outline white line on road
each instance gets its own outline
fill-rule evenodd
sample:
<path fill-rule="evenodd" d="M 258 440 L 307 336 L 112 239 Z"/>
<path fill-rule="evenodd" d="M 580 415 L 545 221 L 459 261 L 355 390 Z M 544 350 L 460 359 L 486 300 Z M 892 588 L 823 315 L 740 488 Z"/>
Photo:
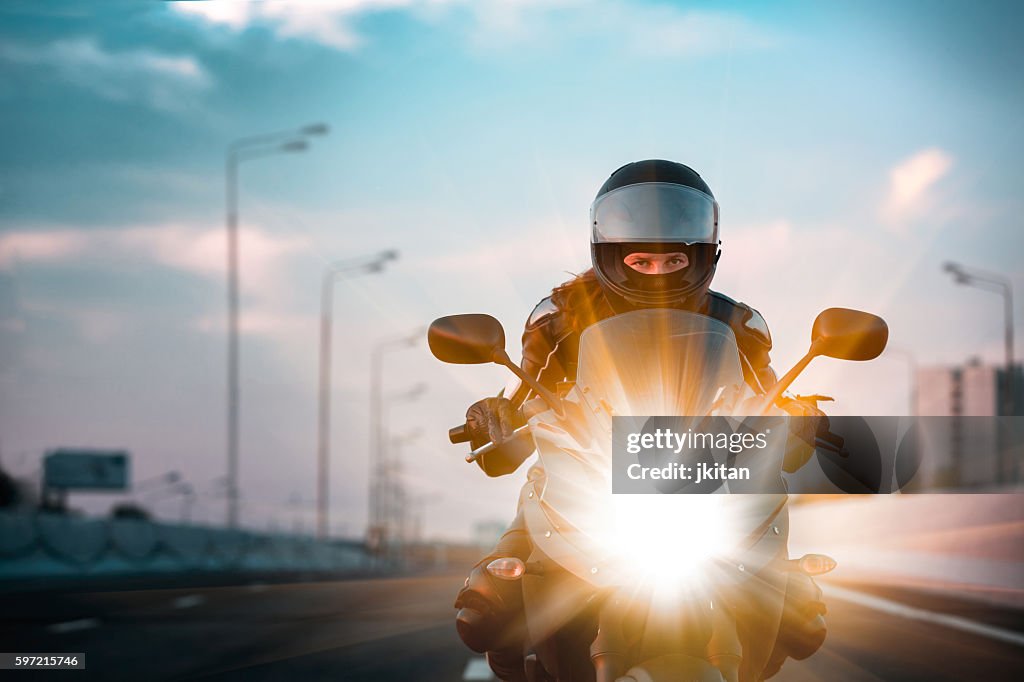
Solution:
<path fill-rule="evenodd" d="M 49 625 L 46 629 L 52 633 L 61 634 L 92 629 L 99 626 L 99 621 L 94 618 L 86 618 L 76 620 L 57 623 Z"/>
<path fill-rule="evenodd" d="M 495 679 L 486 658 L 482 657 L 475 657 L 468 660 L 463 675 L 463 680 L 470 681 L 487 681 Z"/>
<path fill-rule="evenodd" d="M 1017 645 L 1024 646 L 1024 634 L 980 623 L 956 616 L 929 611 L 912 607 L 893 601 L 860 592 L 827 584 L 824 588 L 826 597 L 833 597 L 878 611 L 909 619 L 941 625 L 969 633 Z"/>
<path fill-rule="evenodd" d="M 182 609 L 191 608 L 205 603 L 206 598 L 200 595 L 186 595 L 188 596 L 177 597 L 172 603 L 173 608 Z"/>

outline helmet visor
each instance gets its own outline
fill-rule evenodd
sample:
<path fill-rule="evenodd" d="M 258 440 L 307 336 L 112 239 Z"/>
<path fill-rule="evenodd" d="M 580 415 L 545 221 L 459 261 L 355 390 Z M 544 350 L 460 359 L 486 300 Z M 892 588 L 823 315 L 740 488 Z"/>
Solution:
<path fill-rule="evenodd" d="M 653 182 L 630 185 L 616 189 L 597 198 L 591 208 L 592 242 L 596 244 L 622 242 L 709 244 L 718 244 L 718 204 L 712 197 L 696 189 L 672 183 Z"/>

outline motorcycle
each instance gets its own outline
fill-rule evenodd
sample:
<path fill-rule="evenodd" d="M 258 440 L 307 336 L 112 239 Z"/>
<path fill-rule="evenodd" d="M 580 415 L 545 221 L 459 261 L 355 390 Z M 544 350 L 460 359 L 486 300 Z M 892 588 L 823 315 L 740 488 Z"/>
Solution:
<path fill-rule="evenodd" d="M 517 622 L 499 626 L 521 632 L 501 645 L 522 655 L 511 664 L 491 660 L 502 679 L 546 680 L 744 682 L 764 679 L 777 671 L 786 657 L 804 658 L 821 646 L 825 632 L 820 591 L 809 578 L 832 570 L 837 562 L 819 553 L 789 558 L 786 475 L 799 467 L 787 453 L 788 440 L 779 433 L 768 450 L 757 453 L 761 482 L 756 490 L 734 481 L 718 481 L 692 494 L 612 494 L 614 417 L 636 416 L 643 420 L 679 415 L 695 418 L 723 416 L 738 420 L 781 418 L 781 395 L 816 356 L 870 361 L 884 350 L 889 331 L 881 318 L 864 312 L 832 307 L 816 317 L 809 352 L 766 393 L 758 395 L 744 380 L 742 358 L 730 326 L 710 317 L 679 310 L 641 310 L 611 317 L 588 328 L 581 334 L 576 382 L 557 396 L 515 366 L 506 352 L 502 324 L 486 314 L 455 315 L 437 319 L 428 330 L 429 349 L 441 361 L 459 364 L 497 363 L 511 370 L 538 396 L 523 406 L 527 422 L 509 440 L 531 442 L 539 456 L 520 494 L 517 520 L 529 538 L 529 556 L 499 556 L 485 565 L 487 579 L 466 579 L 475 599 L 457 616 L 461 635 L 487 619 L 488 602 L 518 605 Z M 466 457 L 470 463 L 498 449 L 489 442 Z M 468 441 L 464 425 L 449 432 L 452 443 Z"/>

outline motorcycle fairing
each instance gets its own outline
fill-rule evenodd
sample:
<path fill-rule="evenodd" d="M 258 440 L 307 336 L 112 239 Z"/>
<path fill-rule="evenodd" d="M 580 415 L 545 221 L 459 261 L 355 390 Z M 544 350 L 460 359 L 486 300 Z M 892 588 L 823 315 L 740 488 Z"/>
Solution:
<path fill-rule="evenodd" d="M 580 380 L 565 398 L 571 422 L 560 421 L 552 411 L 539 413 L 530 419 L 539 459 L 520 495 L 520 507 L 535 550 L 529 563 L 541 569 L 521 579 L 530 642 L 547 642 L 604 596 L 621 591 L 634 596 L 639 588 L 637 579 L 615 565 L 615 549 L 602 545 L 601 516 L 592 512 L 606 508 L 611 499 L 611 419 L 627 382 L 635 385 L 636 373 L 624 380 L 620 372 L 636 365 L 636 352 L 626 361 L 618 360 L 611 339 L 637 336 L 644 327 L 683 330 L 672 338 L 684 339 L 700 352 L 688 354 L 706 360 L 709 347 L 722 359 L 700 378 L 691 367 L 679 369 L 702 382 L 698 391 L 689 386 L 685 400 L 656 387 L 645 392 L 644 407 L 670 404 L 682 414 L 738 409 L 751 394 L 742 379 L 735 339 L 726 325 L 682 311 L 671 312 L 691 319 L 665 320 L 662 311 L 638 311 L 606 320 L 623 326 L 632 314 L 639 328 L 607 329 L 595 324 L 596 333 L 590 335 L 591 354 L 581 340 Z M 698 590 L 688 590 L 688 599 L 705 598 L 731 614 L 743 614 L 746 649 L 737 651 L 736 616 L 726 619 L 733 627 L 721 627 L 712 639 L 719 656 L 742 661 L 740 680 L 755 680 L 768 659 L 781 619 L 785 574 L 773 569 L 772 563 L 785 557 L 789 526 L 785 494 L 715 495 L 732 505 L 745 507 L 745 523 L 727 555 L 710 565 L 715 579 Z M 607 365 L 597 376 L 588 370 L 588 362 L 598 357 Z M 638 675 L 648 666 L 671 665 L 671 658 L 660 662 L 658 656 L 637 668 Z M 657 358 L 663 368 L 679 359 L 662 354 Z M 656 371 L 647 378 L 666 375 Z M 558 663 L 542 660 L 545 667 Z"/>

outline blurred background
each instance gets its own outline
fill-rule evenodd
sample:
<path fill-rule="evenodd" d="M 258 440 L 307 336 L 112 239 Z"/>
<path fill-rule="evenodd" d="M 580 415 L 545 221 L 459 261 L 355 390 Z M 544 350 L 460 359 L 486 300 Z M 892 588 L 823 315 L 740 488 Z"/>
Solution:
<path fill-rule="evenodd" d="M 859 308 L 881 314 L 891 326 L 890 349 L 872 364 L 819 361 L 792 388 L 836 397 L 830 413 L 853 415 L 1020 415 L 1020 366 L 1014 364 L 1012 336 L 1024 279 L 1021 180 L 1024 57 L 1016 2 L 892 3 L 412 0 L 43 3 L 9 0 L 0 9 L 0 505 L 21 510 L 3 525 L 7 557 L 66 530 L 24 525 L 39 507 L 78 519 L 152 520 L 166 547 L 224 545 L 189 532 L 260 534 L 280 544 L 258 560 L 303 567 L 313 535 L 333 541 L 323 565 L 373 571 L 365 548 L 396 537 L 443 565 L 455 551 L 489 544 L 513 514 L 521 476 L 487 480 L 446 437 L 472 401 L 496 393 L 508 378 L 498 366 L 443 366 L 426 351 L 424 327 L 438 315 L 487 311 L 505 324 L 513 357 L 526 316 L 553 287 L 589 267 L 587 209 L 600 184 L 620 165 L 643 158 L 677 159 L 700 171 L 722 204 L 722 256 L 713 288 L 760 310 L 773 330 L 773 365 L 781 374 L 804 353 L 814 315 L 830 306 Z M 1016 494 L 973 516 L 1000 548 L 997 590 L 1020 595 L 1022 506 Z M 1002 492 L 1018 490 L 1019 474 L 967 480 L 947 471 L 946 485 Z M 95 550 L 83 533 L 62 550 L 80 558 Z M 127 553 L 157 551 L 133 535 Z M 955 538 L 942 551 L 971 553 Z M 95 547 L 116 544 L 103 529 Z"/>
<path fill-rule="evenodd" d="M 239 485 L 244 526 L 314 527 L 321 291 L 325 268 L 395 250 L 380 272 L 344 272 L 334 284 L 331 434 L 332 529 L 358 536 L 366 524 L 372 354 L 382 341 L 419 333 L 435 316 L 485 310 L 505 323 L 513 356 L 525 318 L 552 287 L 589 267 L 587 209 L 600 183 L 622 163 L 649 157 L 683 160 L 706 176 L 723 208 L 723 254 L 714 287 L 760 310 L 773 330 L 775 365 L 781 373 L 803 353 L 813 317 L 826 306 L 859 307 L 888 320 L 892 350 L 874 364 L 817 362 L 793 389 L 835 396 L 835 414 L 908 414 L 915 367 L 1004 364 L 1004 309 L 999 296 L 957 283 L 941 266 L 951 260 L 1021 282 L 1021 50 L 1012 34 L 1013 7 L 872 3 L 824 8 L 817 3 L 674 5 L 653 3 L 365 2 L 4 3 L 1 45 L 4 153 L 0 159 L 0 435 L 4 467 L 18 477 L 34 475 L 46 450 L 66 446 L 129 450 L 135 481 L 178 471 L 196 490 L 195 520 L 220 521 L 224 512 L 217 479 L 226 474 L 226 153 L 233 141 L 265 133 L 294 130 L 307 148 L 249 147 L 238 164 L 239 390 Z M 504 386 L 505 371 L 496 367 L 444 367 L 419 343 L 382 352 L 389 438 L 419 432 L 402 450 L 411 495 L 426 496 L 426 532 L 451 539 L 469 538 L 474 520 L 507 516 L 519 481 L 484 481 L 445 440 L 469 403 Z M 111 500 L 81 496 L 73 505 L 100 512 Z M 167 499 L 155 512 L 172 515 L 177 503 Z M 400 397 L 422 383 L 427 389 L 410 400 Z"/>

